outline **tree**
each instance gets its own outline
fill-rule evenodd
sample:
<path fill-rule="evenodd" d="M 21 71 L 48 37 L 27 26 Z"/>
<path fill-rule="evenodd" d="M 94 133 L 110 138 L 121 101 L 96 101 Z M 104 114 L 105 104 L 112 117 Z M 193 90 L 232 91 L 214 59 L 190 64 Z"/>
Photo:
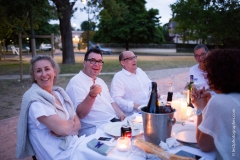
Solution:
<path fill-rule="evenodd" d="M 34 29 L 38 29 L 40 25 L 41 25 L 43 21 L 48 21 L 51 17 L 52 19 L 54 14 L 50 14 L 53 12 L 54 8 L 50 6 L 48 0 L 30 0 L 14 1 L 10 1 L 0 0 L 0 6 L 2 7 L 0 11 L 1 19 L 2 20 L 0 24 L 0 34 L 1 34 L 0 38 L 5 39 L 6 43 L 10 37 L 12 39 L 17 39 L 17 37 L 18 33 L 27 34 L 27 31 L 31 31 L 30 32 L 32 36 L 31 38 L 34 39 Z"/>
<path fill-rule="evenodd" d="M 83 21 L 81 24 L 81 30 L 84 31 L 91 30 L 89 31 L 94 31 L 96 28 L 96 23 L 95 22 L 91 22 L 90 20 L 90 22 L 86 21 Z"/>
<path fill-rule="evenodd" d="M 102 4 L 104 8 L 100 13 L 100 22 L 98 26 L 99 30 L 94 34 L 93 39 L 95 41 L 108 42 L 125 43 L 126 50 L 129 50 L 129 43 L 156 43 L 161 44 L 164 40 L 163 35 L 161 31 L 163 29 L 159 25 L 159 19 L 162 17 L 157 17 L 158 13 L 158 9 L 150 9 L 148 12 L 145 7 L 146 0 L 134 0 L 130 1 L 120 0 L 102 0 Z"/>
<path fill-rule="evenodd" d="M 220 1 L 212 0 L 179 0 L 170 6 L 172 10 L 173 14 L 173 20 L 177 22 L 178 24 L 175 32 L 182 35 L 183 41 L 194 40 L 199 40 L 203 43 L 213 44 L 217 47 L 223 45 L 229 47 L 240 47 L 240 31 L 239 27 L 234 27 L 239 25 L 240 13 L 240 9 L 239 0 L 218 0 Z"/>
<path fill-rule="evenodd" d="M 162 28 L 163 30 L 163 34 L 164 38 L 166 41 L 167 42 L 173 42 L 173 37 L 174 39 L 175 35 L 171 35 L 170 37 L 169 32 L 169 31 L 168 27 L 169 23 L 165 23 L 167 24 L 164 24 Z"/>
<path fill-rule="evenodd" d="M 73 9 L 73 8 L 75 4 L 76 0 L 74 0 L 70 2 L 70 0 L 52 0 L 55 5 L 57 9 L 58 16 L 60 24 L 60 28 L 62 45 L 62 53 L 63 57 L 62 59 L 62 63 L 67 64 L 75 64 L 75 58 L 73 48 L 72 35 L 72 31 L 70 19 L 71 19 L 72 15 L 76 9 L 77 8 Z"/>

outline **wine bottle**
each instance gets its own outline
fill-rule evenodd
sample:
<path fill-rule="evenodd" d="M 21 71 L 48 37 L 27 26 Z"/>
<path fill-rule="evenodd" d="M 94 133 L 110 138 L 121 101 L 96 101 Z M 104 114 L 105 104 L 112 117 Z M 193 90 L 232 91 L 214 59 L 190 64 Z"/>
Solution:
<path fill-rule="evenodd" d="M 194 107 L 191 101 L 191 94 L 194 81 L 193 82 L 194 76 L 192 75 L 190 75 L 190 81 L 188 85 L 187 98 L 187 103 L 188 107 L 190 107 L 194 108 Z"/>
<path fill-rule="evenodd" d="M 167 98 L 167 102 L 165 106 L 162 107 L 161 112 L 162 113 L 170 113 L 175 111 L 176 110 L 172 108 L 171 104 L 173 96 L 173 88 L 172 83 L 169 83 L 170 85 L 168 92 Z"/>
<path fill-rule="evenodd" d="M 159 113 L 159 108 L 158 103 L 159 105 L 158 101 L 157 90 L 157 84 L 156 82 L 152 82 L 152 88 L 150 97 L 147 107 L 149 113 Z"/>

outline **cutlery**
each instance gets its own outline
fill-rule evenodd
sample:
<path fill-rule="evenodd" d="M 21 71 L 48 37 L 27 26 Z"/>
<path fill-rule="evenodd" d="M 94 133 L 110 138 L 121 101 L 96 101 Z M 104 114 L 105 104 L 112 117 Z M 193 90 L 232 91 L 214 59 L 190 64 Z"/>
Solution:
<path fill-rule="evenodd" d="M 139 128 L 135 126 L 133 122 L 129 120 L 127 120 L 128 125 L 131 126 L 132 129 L 136 130 L 140 129 Z"/>

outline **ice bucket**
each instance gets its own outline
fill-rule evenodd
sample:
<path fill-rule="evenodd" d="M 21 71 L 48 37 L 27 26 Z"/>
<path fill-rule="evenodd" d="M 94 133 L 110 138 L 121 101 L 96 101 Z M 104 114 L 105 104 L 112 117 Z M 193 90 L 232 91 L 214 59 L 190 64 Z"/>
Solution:
<path fill-rule="evenodd" d="M 159 145 L 159 144 L 161 141 L 166 142 L 166 139 L 170 137 L 171 135 L 172 125 L 174 125 L 176 121 L 174 117 L 173 118 L 174 112 L 170 113 L 156 114 L 147 112 L 147 107 L 143 107 L 142 109 L 141 107 L 143 121 L 144 135 L 145 140 L 148 142 L 155 143 L 153 144 Z"/>

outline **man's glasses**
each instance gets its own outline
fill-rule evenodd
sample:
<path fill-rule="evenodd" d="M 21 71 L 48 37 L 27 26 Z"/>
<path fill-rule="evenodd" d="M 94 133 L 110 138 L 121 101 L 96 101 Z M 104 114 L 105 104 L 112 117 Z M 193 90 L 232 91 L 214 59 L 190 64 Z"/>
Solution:
<path fill-rule="evenodd" d="M 92 64 L 99 64 L 97 65 L 102 66 L 104 62 L 105 61 L 100 60 L 98 61 L 94 59 L 88 59 L 85 61 L 89 61 L 91 65 Z"/>
<path fill-rule="evenodd" d="M 200 55 L 194 54 L 194 56 L 196 59 L 203 58 L 205 56 L 206 56 L 207 53 L 206 52 L 202 52 Z"/>
<path fill-rule="evenodd" d="M 136 57 L 138 56 L 134 56 L 132 57 L 124 58 L 123 61 L 127 60 L 131 60 L 130 61 L 138 58 Z"/>

